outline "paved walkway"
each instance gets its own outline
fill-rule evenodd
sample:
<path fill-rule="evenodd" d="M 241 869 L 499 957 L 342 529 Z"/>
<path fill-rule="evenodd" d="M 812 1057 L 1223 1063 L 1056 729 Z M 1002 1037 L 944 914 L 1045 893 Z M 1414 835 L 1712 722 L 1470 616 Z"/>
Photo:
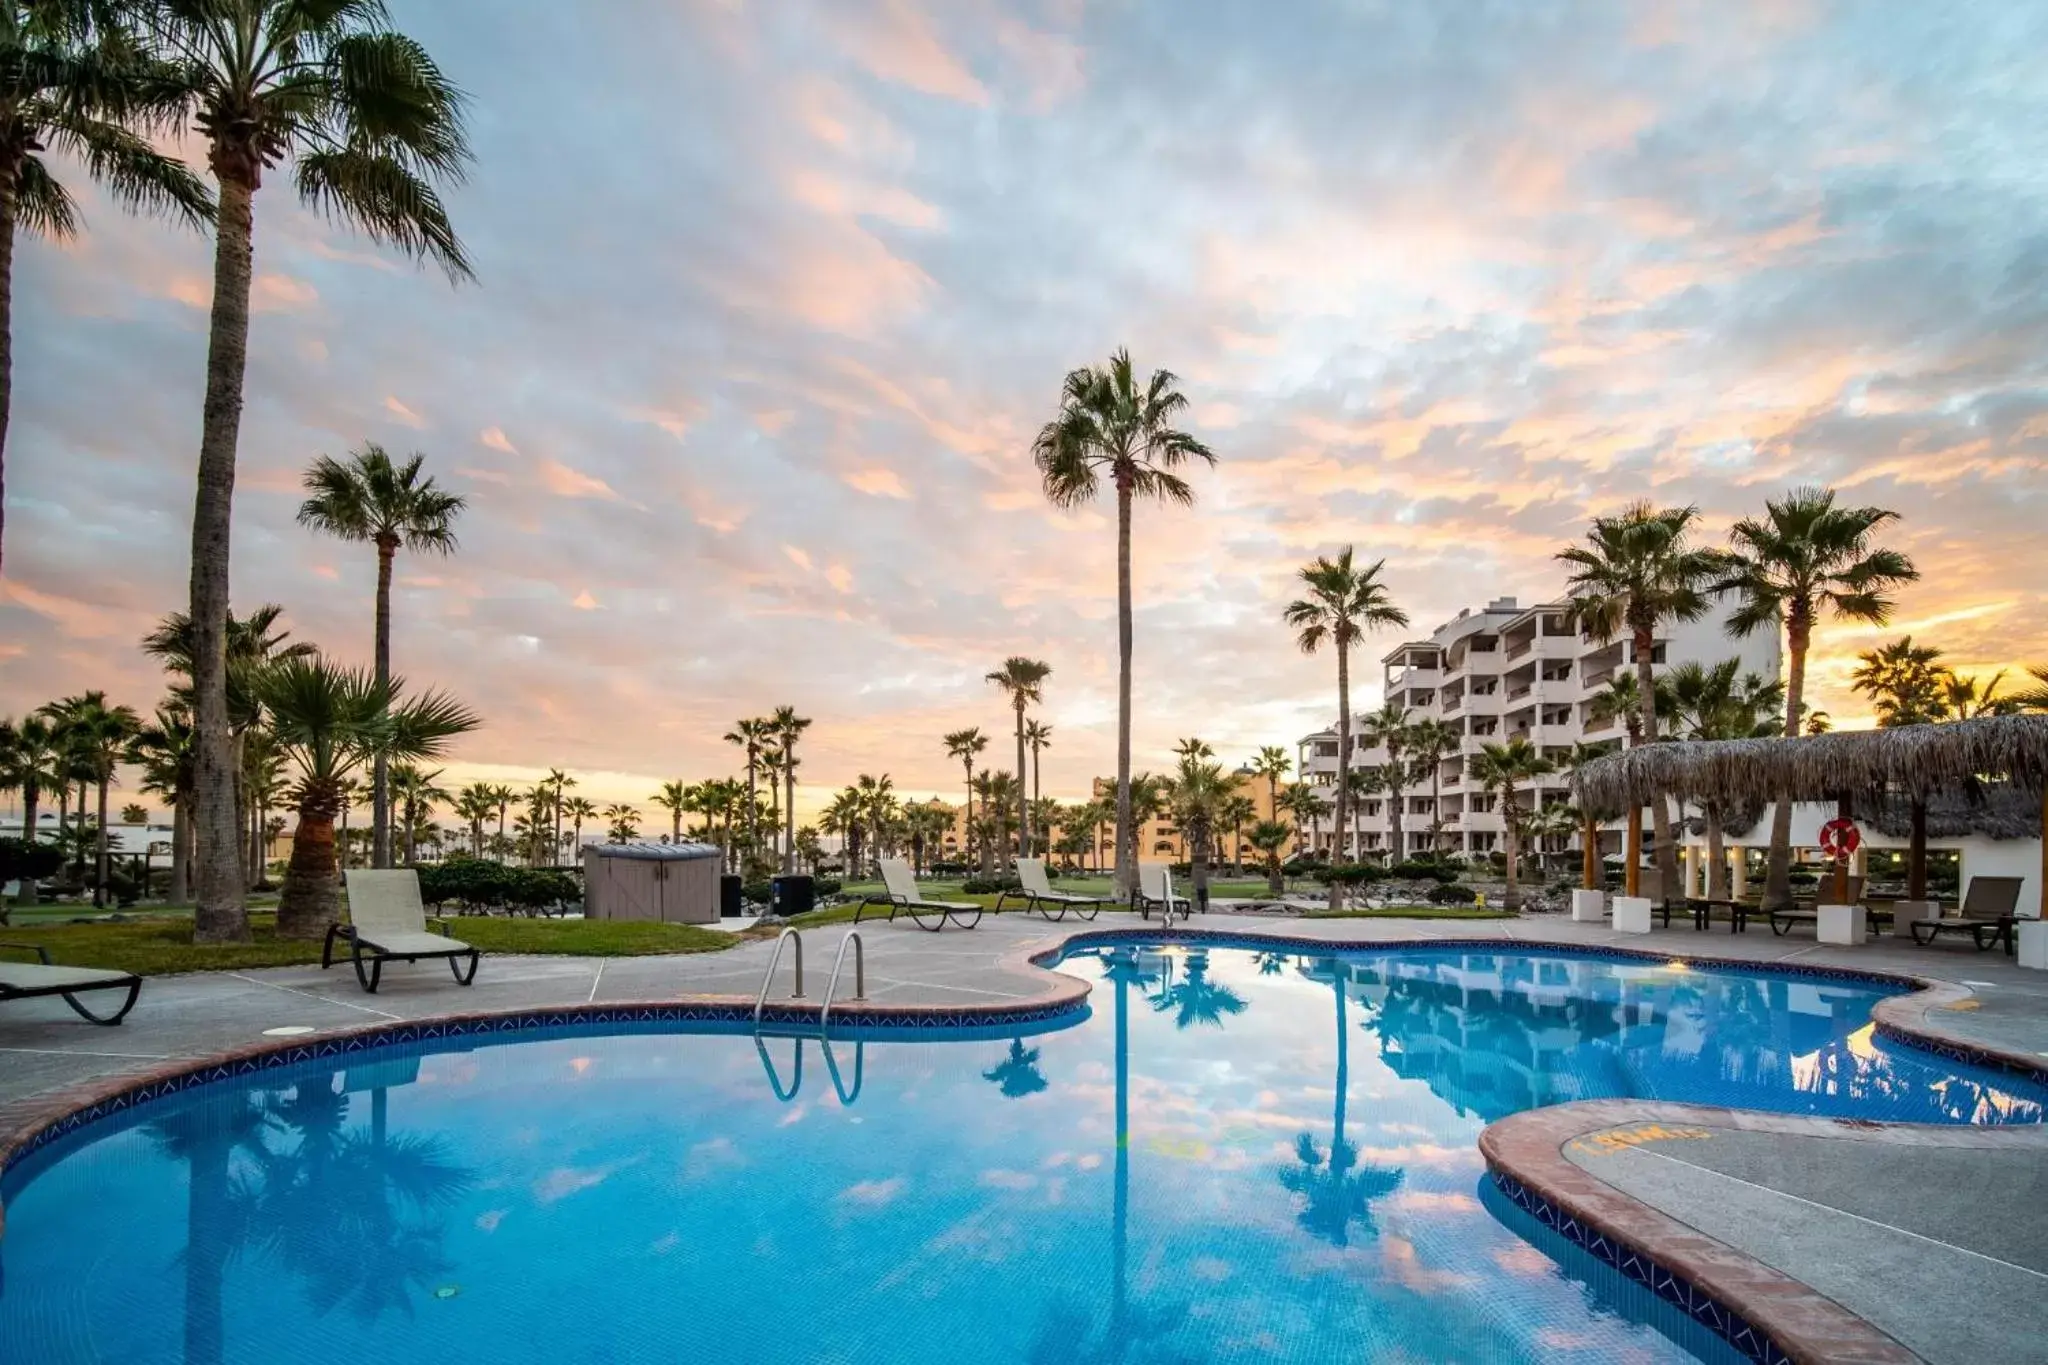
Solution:
<path fill-rule="evenodd" d="M 2026 1358 L 2022 1346 L 2048 1340 L 2048 1151 L 2048 1134 L 1969 1135 L 1930 1147 L 1837 1129 L 1822 1135 L 1759 1131 L 1721 1132 L 1719 1141 L 1658 1143 L 1600 1159 L 1596 1175 L 1619 1192 L 1818 1289 L 1928 1358 L 1963 1361 Z M 0 1116 L 36 1108 L 38 1094 L 263 1042 L 274 1028 L 332 1030 L 451 1012 L 714 996 L 753 999 L 772 948 L 764 940 L 716 954 L 639 958 L 487 957 L 473 987 L 458 988 L 438 963 L 389 968 L 379 995 L 364 995 L 347 969 L 284 968 L 151 979 L 125 1026 L 105 1030 L 80 1023 L 59 1001 L 20 1002 L 0 1009 Z M 1962 1040 L 2048 1058 L 2048 977 L 1959 941 L 1925 948 L 1885 938 L 1855 949 L 1818 945 L 1804 931 L 1779 939 L 1760 927 L 1742 935 L 1680 927 L 1635 937 L 1554 917 L 1489 921 L 1272 918 L 1212 914 L 1194 925 L 1226 932 L 1279 933 L 1335 944 L 1507 938 L 1531 944 L 1613 946 L 1696 957 L 1857 967 L 1955 983 L 1910 1020 Z M 1130 915 L 1106 913 L 1094 924 L 987 915 L 976 930 L 927 933 L 901 923 L 864 925 L 869 1000 L 892 1005 L 960 1005 L 1047 1000 L 1073 989 L 1073 981 L 1032 967 L 1023 959 L 1079 930 L 1148 928 Z M 808 934 L 807 995 L 818 996 L 844 931 L 834 926 Z M 771 999 L 786 997 L 790 982 L 786 964 Z"/>

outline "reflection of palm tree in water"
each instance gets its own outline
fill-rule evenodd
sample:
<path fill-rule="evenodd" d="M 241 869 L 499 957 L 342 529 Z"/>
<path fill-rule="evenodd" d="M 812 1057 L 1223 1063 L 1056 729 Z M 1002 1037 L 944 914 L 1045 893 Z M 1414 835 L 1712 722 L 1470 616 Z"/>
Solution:
<path fill-rule="evenodd" d="M 1184 979 L 1168 985 L 1150 997 L 1156 1012 L 1175 1011 L 1175 1027 L 1184 1030 L 1197 1024 L 1221 1028 L 1225 1017 L 1240 1014 L 1248 1008 L 1248 1002 L 1229 987 L 1208 980 L 1209 960 L 1206 950 L 1191 950 L 1186 954 Z"/>
<path fill-rule="evenodd" d="M 1279 975 L 1283 973 L 1292 959 L 1292 954 L 1272 951 L 1261 951 L 1255 956 L 1259 973 L 1263 976 Z"/>
<path fill-rule="evenodd" d="M 438 1139 L 387 1132 L 384 1089 L 372 1091 L 372 1122 L 368 1130 L 345 1128 L 351 1100 L 328 1080 L 311 1080 L 271 1106 L 273 1118 L 299 1139 L 294 1150 L 264 1152 L 264 1209 L 272 1242 L 282 1261 L 303 1280 L 309 1303 L 317 1315 L 345 1305 L 364 1322 L 374 1322 L 387 1308 L 411 1313 L 411 1290 L 427 1290 L 453 1268 L 442 1255 L 440 1214 L 469 1190 L 471 1173 L 449 1162 Z"/>
<path fill-rule="evenodd" d="M 1326 1158 L 1310 1133 L 1302 1132 L 1296 1140 L 1297 1165 L 1280 1171 L 1281 1184 L 1305 1200 L 1298 1220 L 1306 1230 L 1336 1246 L 1349 1245 L 1352 1222 L 1361 1223 L 1367 1241 L 1378 1235 L 1370 1216 L 1370 1203 L 1392 1192 L 1402 1181 L 1403 1171 L 1357 1166 L 1357 1153 L 1345 1137 L 1348 1088 L 1347 975 L 1342 962 L 1319 963 L 1320 972 L 1327 971 L 1336 999 L 1337 1057 L 1332 1141 Z"/>
<path fill-rule="evenodd" d="M 1049 1084 L 1038 1069 L 1040 1049 L 1028 1049 L 1020 1039 L 1012 1041 L 1006 1059 L 994 1067 L 981 1073 L 984 1079 L 997 1084 L 1002 1095 L 1009 1098 L 1017 1098 L 1044 1091 Z"/>
<path fill-rule="evenodd" d="M 232 1174 L 231 1162 L 236 1152 L 259 1153 L 268 1116 L 253 1096 L 239 1095 L 229 1104 L 201 1105 L 150 1123 L 145 1130 L 166 1155 L 188 1164 L 187 1245 L 181 1257 L 185 1282 L 183 1365 L 219 1365 L 224 1345 L 222 1286 L 226 1264 L 236 1252 L 260 1236 L 260 1192 L 248 1179 Z"/>

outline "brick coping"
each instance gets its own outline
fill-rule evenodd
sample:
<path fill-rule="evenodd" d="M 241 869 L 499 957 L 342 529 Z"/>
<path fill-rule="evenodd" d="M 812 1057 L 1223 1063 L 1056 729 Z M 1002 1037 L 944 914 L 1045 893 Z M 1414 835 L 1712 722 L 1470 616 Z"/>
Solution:
<path fill-rule="evenodd" d="M 1631 1238 L 1648 1236 L 1667 1250 L 1667 1297 L 1733 1342 L 1746 1331 L 1770 1361 L 1890 1361 L 1914 1359 L 1910 1354 L 1842 1354 L 1861 1328 L 1871 1347 L 1904 1348 L 1818 1293 L 1598 1182 L 1562 1157 L 1563 1142 L 1649 1111 L 1722 1115 L 1721 1126 L 1763 1127 L 1782 1115 L 1618 1100 L 1579 1102 L 1516 1114 L 1483 1130 L 1479 1144 L 1499 1189 L 1549 1227 L 1558 1228 L 1560 1212 L 1625 1255 L 1660 1259 Z M 1900 988 L 1908 993 L 1879 1000 L 1871 1012 L 1878 1035 L 1955 1060 L 2048 1081 L 2048 1060 L 1995 1046 L 1940 1027 L 1928 1013 L 1971 997 L 1969 989 L 1936 979 L 1825 964 L 1790 964 L 1606 945 L 1552 944 L 1512 938 L 1430 938 L 1372 942 L 1339 941 L 1271 930 L 1218 930 L 1181 926 L 1076 929 L 1019 942 L 1004 953 L 997 967 L 1044 978 L 1038 998 L 970 1008 L 920 1005 L 841 1005 L 833 1019 L 850 1026 L 933 1034 L 986 1027 L 1075 1023 L 1085 1013 L 1089 983 L 1049 970 L 1074 950 L 1100 946 L 1199 944 L 1355 955 L 1458 951 L 1667 963 L 1781 976 L 1844 980 Z M 464 1012 L 363 1025 L 304 1040 L 269 1042 L 38 1094 L 0 1110 L 0 1175 L 51 1143 L 136 1106 L 200 1085 L 388 1045 L 533 1033 L 581 1026 L 618 1027 L 751 1024 L 751 998 L 699 993 L 669 1000 Z M 761 1011 L 764 1025 L 816 1025 L 812 1010 L 771 1003 Z M 1573 1130 L 1543 1153 L 1521 1134 L 1546 1118 Z M 1809 1355 L 1802 1343 L 1821 1330 L 1830 1351 Z M 1601 1106 L 1621 1106 L 1619 1119 L 1586 1113 Z M 1706 1281 L 1675 1273 L 1689 1266 L 1703 1269 Z M 1495 1157 L 1512 1140 L 1511 1158 Z"/>

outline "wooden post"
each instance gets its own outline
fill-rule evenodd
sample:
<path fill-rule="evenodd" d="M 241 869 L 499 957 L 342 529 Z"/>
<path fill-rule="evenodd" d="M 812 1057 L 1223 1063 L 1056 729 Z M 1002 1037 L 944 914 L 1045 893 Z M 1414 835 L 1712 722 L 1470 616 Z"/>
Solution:
<path fill-rule="evenodd" d="M 2048 919 L 2048 774 L 2044 774 L 2041 813 L 2041 869 L 2042 877 L 2038 914 L 2042 919 Z"/>
<path fill-rule="evenodd" d="M 1845 905 L 1849 903 L 1849 858 L 1844 857 L 1836 859 L 1834 881 L 1834 904 Z M 1852 818 L 1850 797 L 1845 794 L 1838 796 L 1837 809 L 1837 818 L 1846 821 Z"/>
<path fill-rule="evenodd" d="M 1642 810 L 1639 804 L 1631 807 L 1628 813 L 1625 842 L 1625 893 L 1634 898 L 1640 894 L 1640 869 L 1642 838 Z"/>

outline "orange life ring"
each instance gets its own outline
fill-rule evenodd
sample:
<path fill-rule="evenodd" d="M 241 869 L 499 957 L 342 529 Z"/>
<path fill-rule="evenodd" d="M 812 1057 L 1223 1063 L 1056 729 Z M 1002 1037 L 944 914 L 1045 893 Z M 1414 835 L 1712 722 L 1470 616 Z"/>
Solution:
<path fill-rule="evenodd" d="M 1843 861 L 1853 856 L 1860 846 L 1861 838 L 1859 829 L 1850 819 L 1837 818 L 1824 824 L 1819 831 L 1819 845 L 1822 852 L 1835 861 Z"/>

